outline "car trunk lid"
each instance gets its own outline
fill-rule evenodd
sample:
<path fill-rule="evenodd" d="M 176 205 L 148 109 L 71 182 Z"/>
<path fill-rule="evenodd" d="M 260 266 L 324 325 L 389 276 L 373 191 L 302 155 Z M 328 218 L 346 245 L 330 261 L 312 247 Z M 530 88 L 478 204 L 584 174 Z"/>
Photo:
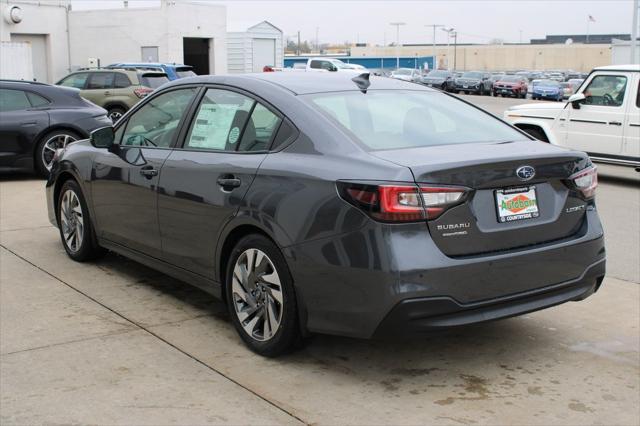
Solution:
<path fill-rule="evenodd" d="M 486 143 L 447 145 L 396 150 L 376 151 L 373 155 L 410 168 L 417 184 L 425 185 L 460 186 L 468 188 L 469 192 L 464 202 L 447 210 L 440 216 L 427 222 L 428 229 L 437 245 L 446 255 L 454 257 L 481 255 L 546 243 L 570 237 L 578 232 L 584 220 L 586 201 L 567 184 L 567 178 L 588 165 L 588 158 L 585 154 L 554 147 L 540 142 L 522 141 L 507 143 Z M 535 176 L 519 176 L 516 171 L 524 167 L 534 169 Z"/>

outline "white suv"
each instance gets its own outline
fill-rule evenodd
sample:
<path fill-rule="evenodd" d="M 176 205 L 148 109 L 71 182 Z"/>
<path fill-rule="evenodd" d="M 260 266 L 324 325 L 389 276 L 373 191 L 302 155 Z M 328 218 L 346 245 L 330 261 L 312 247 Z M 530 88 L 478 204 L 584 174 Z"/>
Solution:
<path fill-rule="evenodd" d="M 640 65 L 619 65 L 594 68 L 575 94 L 571 96 L 566 104 L 556 103 L 539 103 L 514 106 L 505 111 L 504 116 L 506 120 L 540 140 L 562 146 L 587 152 L 595 162 L 623 166 L 640 173 Z"/>

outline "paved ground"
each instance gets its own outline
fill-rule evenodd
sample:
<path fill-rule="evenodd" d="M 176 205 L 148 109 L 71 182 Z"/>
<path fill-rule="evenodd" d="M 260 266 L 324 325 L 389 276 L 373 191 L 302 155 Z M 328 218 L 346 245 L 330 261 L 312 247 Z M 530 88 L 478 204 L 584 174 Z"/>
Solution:
<path fill-rule="evenodd" d="M 67 259 L 56 231 L 47 221 L 42 181 L 26 177 L 4 177 L 0 182 L 0 424 L 296 424 L 599 424 L 640 425 L 640 291 L 638 241 L 640 218 L 640 190 L 617 180 L 602 183 L 597 199 L 608 236 L 609 276 L 598 294 L 583 302 L 569 304 L 525 316 L 410 341 L 364 341 L 324 336 L 315 337 L 303 351 L 275 360 L 263 359 L 244 349 L 220 303 L 198 290 L 121 257 L 110 254 L 96 263 L 78 264 Z"/>

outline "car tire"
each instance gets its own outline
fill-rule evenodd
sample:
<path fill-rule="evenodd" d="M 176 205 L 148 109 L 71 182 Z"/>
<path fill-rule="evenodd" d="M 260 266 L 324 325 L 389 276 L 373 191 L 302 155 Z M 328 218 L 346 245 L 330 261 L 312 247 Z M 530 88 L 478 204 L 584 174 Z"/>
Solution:
<path fill-rule="evenodd" d="M 81 139 L 81 137 L 75 132 L 67 130 L 55 130 L 44 135 L 40 140 L 34 154 L 34 161 L 35 171 L 40 175 L 44 177 L 48 176 L 51 168 L 53 157 L 56 149 L 63 148 L 69 143 Z"/>
<path fill-rule="evenodd" d="M 81 189 L 76 180 L 70 179 L 63 184 L 56 202 L 56 212 L 59 231 L 63 246 L 69 257 L 75 261 L 82 262 L 94 259 L 104 254 L 105 250 L 98 245 L 87 205 Z"/>
<path fill-rule="evenodd" d="M 107 116 L 111 119 L 114 124 L 126 113 L 126 109 L 122 107 L 118 106 L 115 106 L 107 108 Z"/>
<path fill-rule="evenodd" d="M 268 357 L 275 357 L 291 351 L 300 346 L 302 340 L 300 330 L 296 297 L 292 278 L 284 257 L 278 247 L 266 237 L 258 234 L 252 234 L 241 239 L 232 250 L 226 270 L 225 291 L 227 306 L 234 325 L 241 338 L 250 349 L 258 354 Z"/>

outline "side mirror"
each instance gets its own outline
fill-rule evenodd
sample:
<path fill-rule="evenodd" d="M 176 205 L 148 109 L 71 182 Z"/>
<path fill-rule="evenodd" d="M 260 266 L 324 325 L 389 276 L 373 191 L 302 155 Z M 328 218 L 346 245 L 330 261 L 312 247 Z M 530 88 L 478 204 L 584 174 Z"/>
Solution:
<path fill-rule="evenodd" d="M 571 103 L 574 109 L 580 109 L 580 105 L 585 102 L 586 98 L 583 92 L 571 95 L 568 99 L 568 102 Z"/>
<path fill-rule="evenodd" d="M 90 141 L 91 145 L 97 148 L 105 148 L 109 149 L 114 145 L 115 137 L 115 132 L 113 126 L 107 126 L 94 130 L 90 135 Z"/>

